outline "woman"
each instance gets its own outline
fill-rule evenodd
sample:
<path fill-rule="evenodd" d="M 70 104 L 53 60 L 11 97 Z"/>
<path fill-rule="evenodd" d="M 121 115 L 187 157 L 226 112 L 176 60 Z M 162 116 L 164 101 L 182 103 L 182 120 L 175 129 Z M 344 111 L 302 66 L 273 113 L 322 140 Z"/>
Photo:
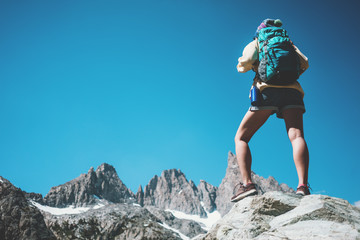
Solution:
<path fill-rule="evenodd" d="M 276 113 L 278 118 L 283 118 L 285 122 L 286 128 L 293 150 L 293 156 L 299 180 L 296 194 L 304 196 L 310 194 L 308 182 L 309 152 L 304 138 L 303 125 L 303 114 L 305 111 L 303 100 L 304 93 L 299 83 L 296 81 L 290 84 L 283 85 L 279 84 L 273 85 L 260 80 L 258 72 L 258 61 L 260 49 L 258 40 L 259 32 L 264 28 L 281 27 L 283 23 L 279 20 L 267 19 L 261 23 L 256 32 L 254 41 L 248 44 L 243 51 L 243 56 L 239 58 L 239 62 L 237 66 L 237 70 L 242 73 L 246 72 L 252 69 L 257 73 L 252 88 L 259 88 L 260 96 L 259 94 L 260 101 L 253 103 L 249 110 L 245 115 L 238 129 L 235 137 L 236 155 L 242 178 L 242 182 L 238 191 L 230 200 L 234 202 L 238 201 L 249 195 L 256 194 L 257 190 L 251 179 L 251 167 L 252 159 L 248 143 L 257 130 L 261 127 L 272 114 Z M 298 74 L 301 75 L 308 67 L 308 59 L 294 46 L 293 46 L 298 56 L 300 68 Z"/>

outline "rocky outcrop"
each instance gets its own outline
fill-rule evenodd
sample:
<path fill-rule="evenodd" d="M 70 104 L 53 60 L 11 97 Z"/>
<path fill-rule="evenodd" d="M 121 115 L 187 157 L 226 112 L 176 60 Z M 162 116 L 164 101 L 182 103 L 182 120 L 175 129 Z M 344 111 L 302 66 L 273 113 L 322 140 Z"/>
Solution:
<path fill-rule="evenodd" d="M 44 204 L 43 198 L 42 194 L 40 194 L 32 192 L 30 193 L 23 191 L 25 198 L 29 200 L 32 200 L 39 203 L 40 204 Z"/>
<path fill-rule="evenodd" d="M 152 206 L 147 206 L 146 209 L 148 210 L 165 224 L 170 227 L 174 229 L 176 229 L 181 233 L 186 236 L 192 238 L 199 235 L 199 234 L 203 234 L 207 232 L 201 227 L 199 223 L 196 222 L 191 220 L 181 219 L 176 218 L 172 213 L 160 209 Z"/>
<path fill-rule="evenodd" d="M 311 239 L 315 240 L 328 239 L 360 239 L 360 209 L 353 206 L 344 200 L 322 195 L 310 195 L 302 198 L 292 194 L 288 194 L 278 191 L 276 192 L 267 192 L 263 195 L 247 197 L 234 205 L 230 212 L 217 222 L 209 232 L 204 236 L 198 239 L 208 240 L 217 239 L 221 240 L 248 239 L 255 239 L 260 240 L 271 239 L 276 240 L 287 239 L 291 240 L 296 239 Z"/>
<path fill-rule="evenodd" d="M 205 232 L 203 225 L 191 220 L 177 218 L 170 212 L 163 210 L 170 209 L 206 217 L 206 211 L 215 211 L 216 187 L 201 180 L 198 189 L 192 180 L 188 181 L 182 171 L 173 169 L 164 171 L 160 177 L 155 176 L 144 189 L 140 186 L 136 195 L 126 188 L 119 178 L 114 168 L 107 164 L 102 164 L 96 171 L 92 168 L 85 174 L 81 174 L 78 178 L 57 187 L 53 187 L 43 200 L 41 194 L 25 193 L 28 199 L 34 201 L 34 205 L 45 211 L 48 206 L 59 208 L 51 211 L 62 212 L 59 216 L 53 215 L 48 212 L 43 212 L 48 226 L 59 239 L 73 238 L 86 239 L 91 232 L 95 237 L 107 238 L 124 237 L 116 234 L 120 232 L 129 238 L 140 236 L 147 239 L 147 234 L 152 231 L 158 232 L 160 237 L 165 239 L 173 237 L 166 236 L 167 232 L 177 233 L 184 236 L 193 237 Z M 129 211 L 138 205 L 145 208 L 136 209 L 144 218 L 139 218 L 135 214 L 133 219 L 126 219 L 124 214 L 112 212 L 108 209 L 118 210 L 125 207 Z M 137 236 L 129 235 L 128 230 L 109 227 L 105 224 L 111 225 L 125 224 L 124 221 L 139 222 L 139 225 L 131 225 Z M 69 207 L 85 207 L 78 213 L 64 214 Z M 159 224 L 155 225 L 146 223 L 146 219 L 155 217 Z M 106 216 L 96 209 L 99 207 L 109 213 Z M 97 228 L 93 225 L 102 221 L 106 222 Z M 142 224 L 146 226 L 147 230 L 141 229 Z M 114 214 L 119 217 L 114 220 Z M 161 228 L 167 229 L 164 233 Z M 106 221 L 106 217 L 112 218 Z M 152 214 L 146 213 L 145 209 Z M 44 206 L 37 205 L 39 203 Z"/>
<path fill-rule="evenodd" d="M 234 204 L 229 200 L 238 189 L 241 176 L 237 163 L 236 157 L 233 153 L 229 152 L 228 157 L 228 164 L 225 175 L 218 189 L 202 180 L 197 187 L 192 181 L 188 181 L 183 173 L 179 170 L 173 169 L 163 171 L 160 177 L 156 176 L 150 180 L 149 184 L 145 186 L 144 191 L 140 187 L 136 196 L 137 202 L 143 206 L 155 206 L 161 209 L 169 209 L 181 211 L 190 214 L 195 214 L 206 218 L 206 210 L 210 213 L 216 210 L 223 215 L 229 211 Z M 289 193 L 294 193 L 294 190 L 290 188 L 285 184 L 280 184 L 271 176 L 267 179 L 252 173 L 253 182 L 257 185 L 258 193 L 262 194 L 269 191 L 279 191 Z"/>
<path fill-rule="evenodd" d="M 215 201 L 217 196 L 217 188 L 203 180 L 201 180 L 199 185 L 198 186 L 199 197 L 202 201 L 204 204 L 205 209 L 209 212 L 212 212 L 216 210 L 216 205 Z"/>
<path fill-rule="evenodd" d="M 232 208 L 233 204 L 229 199 L 235 194 L 238 189 L 240 185 L 239 185 L 241 178 L 241 174 L 239 170 L 237 162 L 236 157 L 232 152 L 228 152 L 228 165 L 226 170 L 226 174 L 217 190 L 217 194 L 215 202 L 217 209 L 221 214 L 221 215 L 225 215 Z M 257 190 L 260 195 L 266 192 L 271 191 L 279 191 L 287 193 L 294 193 L 294 190 L 289 187 L 285 184 L 280 184 L 271 176 L 267 179 L 262 178 L 264 177 L 259 176 L 252 172 L 252 178 L 253 182 L 257 185 Z"/>
<path fill-rule="evenodd" d="M 259 195 L 248 197 L 235 204 L 228 201 L 234 193 L 241 178 L 236 161 L 235 155 L 229 152 L 226 174 L 218 189 L 202 180 L 197 187 L 192 180 L 188 181 L 182 171 L 173 169 L 164 171 L 160 176 L 155 176 L 144 189 L 140 186 L 136 196 L 122 183 L 113 167 L 103 163 L 95 172 L 92 167 L 89 172 L 69 182 L 54 188 L 43 199 L 41 194 L 23 192 L 8 181 L 0 177 L 0 239 L 142 239 L 185 239 L 189 238 L 200 239 L 259 239 L 360 239 L 360 210 L 344 200 L 320 195 L 312 195 L 301 198 L 295 195 L 293 190 L 285 184 L 280 184 L 272 177 L 264 178 L 252 173 L 253 180 L 257 185 Z M 220 218 L 217 210 L 225 216 L 211 227 L 214 221 Z M 211 230 L 206 233 L 204 227 Z M 74 206 L 82 207 L 74 210 Z M 55 209 L 48 206 L 59 207 Z M 197 217 L 186 214 L 198 215 Z"/>
<path fill-rule="evenodd" d="M 87 174 L 81 174 L 78 178 L 59 186 L 51 188 L 48 194 L 44 198 L 44 204 L 55 207 L 65 207 L 70 205 L 79 206 L 84 206 L 96 203 L 98 199 L 103 199 L 115 203 L 131 203 L 135 201 L 135 196 L 125 185 L 119 178 L 115 170 L 111 165 L 104 163 L 98 167 L 96 171 L 91 167 Z"/>
<path fill-rule="evenodd" d="M 142 206 L 145 204 L 143 203 L 144 197 L 144 193 L 141 185 L 140 185 L 136 194 L 135 197 L 137 201 L 137 203 L 141 205 Z"/>
<path fill-rule="evenodd" d="M 143 196 L 137 199 L 138 202 L 143 204 L 143 206 L 155 206 L 161 209 L 168 209 L 177 210 L 186 213 L 199 215 L 203 217 L 207 216 L 206 212 L 201 203 L 205 198 L 208 209 L 215 209 L 214 203 L 216 188 L 207 184 L 203 183 L 204 187 L 201 188 L 200 192 L 192 180 L 188 181 L 183 173 L 179 170 L 173 169 L 163 171 L 160 177 L 156 176 L 151 179 L 148 185 L 145 186 Z M 141 192 L 136 194 L 141 196 Z"/>
<path fill-rule="evenodd" d="M 117 239 L 121 240 L 130 239 L 136 240 L 145 239 L 168 239 L 175 240 L 182 239 L 179 234 L 169 229 L 169 227 L 161 220 L 151 213 L 145 208 L 131 204 L 112 204 L 99 209 L 93 209 L 81 214 L 71 215 L 62 215 L 58 216 L 50 215 L 46 215 L 46 221 L 47 225 L 56 236 L 59 239 L 79 239 L 83 240 L 108 239 Z"/>
<path fill-rule="evenodd" d="M 26 240 L 31 239 L 55 239 L 55 236 L 47 228 L 42 215 L 39 210 L 31 205 L 27 200 L 23 191 L 15 187 L 7 180 L 1 177 L 0 178 L 0 239 L 5 240 L 22 239 Z"/>

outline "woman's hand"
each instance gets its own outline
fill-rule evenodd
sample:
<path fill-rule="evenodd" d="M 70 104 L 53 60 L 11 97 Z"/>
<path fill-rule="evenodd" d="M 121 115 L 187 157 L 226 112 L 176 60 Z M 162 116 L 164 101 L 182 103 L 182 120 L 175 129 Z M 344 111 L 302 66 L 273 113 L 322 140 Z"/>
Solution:
<path fill-rule="evenodd" d="M 238 72 L 243 72 L 244 70 L 244 66 L 242 64 L 242 58 L 241 56 L 238 60 L 237 69 Z"/>

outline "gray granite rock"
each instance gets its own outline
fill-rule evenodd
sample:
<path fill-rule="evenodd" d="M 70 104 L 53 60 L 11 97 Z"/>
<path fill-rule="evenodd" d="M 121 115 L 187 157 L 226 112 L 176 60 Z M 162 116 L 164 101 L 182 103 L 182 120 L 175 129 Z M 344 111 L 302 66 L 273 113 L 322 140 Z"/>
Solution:
<path fill-rule="evenodd" d="M 46 214 L 46 223 L 48 227 L 55 235 L 59 239 L 75 239 L 84 240 L 107 239 L 111 240 L 114 239 L 121 240 L 130 239 L 134 240 L 149 239 L 165 239 L 176 240 L 181 239 L 179 234 L 167 228 L 162 221 L 151 213 L 145 208 L 131 204 L 123 204 L 111 204 L 99 209 L 93 209 L 80 214 L 62 215 L 57 216 L 49 214 Z"/>
<path fill-rule="evenodd" d="M 231 196 L 236 192 L 241 176 L 237 164 L 235 155 L 229 152 L 228 157 L 228 165 L 225 176 L 218 188 L 201 180 L 197 187 L 193 181 L 188 181 L 183 173 L 179 170 L 174 169 L 162 171 L 161 176 L 154 176 L 144 188 L 140 186 L 136 195 L 131 192 L 120 179 L 112 166 L 107 164 L 100 165 L 95 172 L 92 167 L 87 174 L 82 174 L 76 179 L 51 189 L 43 199 L 41 194 L 21 192 L 23 198 L 31 200 L 44 205 L 61 208 L 70 206 L 91 208 L 87 211 L 82 213 L 69 215 L 54 215 L 42 211 L 46 224 L 51 232 L 42 225 L 51 238 L 64 239 L 177 239 L 184 238 L 207 239 L 218 239 L 228 235 L 233 229 L 237 231 L 232 239 L 236 239 L 237 234 L 244 230 L 243 235 L 251 238 L 270 239 L 274 231 L 279 231 L 289 237 L 293 228 L 297 228 L 303 224 L 288 226 L 287 224 L 279 225 L 279 230 L 272 230 L 278 216 L 284 216 L 302 203 L 299 199 L 281 192 L 294 193 L 294 191 L 285 184 L 280 184 L 272 177 L 265 179 L 252 172 L 252 177 L 261 196 L 246 198 L 240 202 L 251 204 L 240 211 L 233 219 L 242 219 L 240 223 L 232 223 L 236 228 L 221 227 L 222 220 L 216 226 L 225 234 L 221 235 L 214 227 L 207 235 L 199 223 L 189 220 L 176 218 L 168 209 L 206 218 L 207 214 L 217 210 L 224 216 L 231 208 L 236 209 L 239 204 L 230 203 Z M 38 211 L 30 215 L 40 221 L 41 215 Z M 4 220 L 0 218 L 0 235 L 2 230 Z M 245 222 L 243 216 L 250 216 L 250 222 Z M 334 227 L 339 231 L 340 227 L 335 223 Z M 277 191 L 270 196 L 268 191 Z M 320 222 L 321 227 L 326 223 Z M 224 219 L 230 221 L 225 215 Z M 30 205 L 31 210 L 35 208 Z"/>
<path fill-rule="evenodd" d="M 41 204 L 45 204 L 43 200 L 43 198 L 42 194 L 35 193 L 33 192 L 29 193 L 25 191 L 23 191 L 25 198 L 29 200 L 32 200 Z"/>
<path fill-rule="evenodd" d="M 163 171 L 160 177 L 156 176 L 151 179 L 148 185 L 145 186 L 144 191 L 143 197 L 141 200 L 144 206 L 155 206 L 159 208 L 164 210 L 168 209 L 177 210 L 186 213 L 199 215 L 203 217 L 207 216 L 206 212 L 201 204 L 202 199 L 201 199 L 199 191 L 192 180 L 188 181 L 183 173 L 180 170 L 172 169 Z"/>
<path fill-rule="evenodd" d="M 144 206 L 144 202 L 143 204 L 144 198 L 144 193 L 141 185 L 140 185 L 136 194 L 135 197 L 137 201 L 137 203 L 141 205 L 142 206 Z"/>
<path fill-rule="evenodd" d="M 47 205 L 55 207 L 65 207 L 70 205 L 77 206 L 84 206 L 97 203 L 97 199 L 103 199 L 115 203 L 124 203 L 126 202 L 131 203 L 136 201 L 134 195 L 119 178 L 115 170 L 111 165 L 104 163 L 98 167 L 96 171 L 91 167 L 87 174 L 82 174 L 77 178 L 59 186 L 52 187 L 48 194 L 44 198 L 43 202 Z"/>
<path fill-rule="evenodd" d="M 203 180 L 201 180 L 200 183 L 197 188 L 199 193 L 199 197 L 202 201 L 204 204 L 205 209 L 209 212 L 212 212 L 216 210 L 216 205 L 215 201 L 217 196 L 217 187 L 214 186 L 210 184 Z"/>
<path fill-rule="evenodd" d="M 277 191 L 275 192 L 267 192 L 262 195 L 248 197 L 240 201 L 234 205 L 230 212 L 217 222 L 215 226 L 204 236 L 197 238 L 198 239 L 208 240 L 212 239 L 225 240 L 252 239 L 262 240 L 269 239 L 279 240 L 284 239 L 292 240 L 299 239 L 355 239 L 360 239 L 360 209 L 353 206 L 344 200 L 322 195 L 310 195 L 302 198 L 295 195 Z"/>
<path fill-rule="evenodd" d="M 232 208 L 233 204 L 230 200 L 232 196 L 236 193 L 240 185 L 239 185 L 241 178 L 241 174 L 239 170 L 237 162 L 236 157 L 232 152 L 228 152 L 228 164 L 225 176 L 222 181 L 217 190 L 217 194 L 215 202 L 217 209 L 221 214 L 221 215 L 225 215 Z M 279 191 L 289 193 L 295 193 L 293 189 L 292 189 L 285 184 L 278 185 L 280 184 L 271 176 L 267 179 L 257 175 L 252 171 L 252 181 L 256 184 L 259 194 L 263 194 L 269 191 Z"/>
<path fill-rule="evenodd" d="M 150 211 L 150 212 L 164 223 L 171 227 L 171 228 L 176 229 L 187 237 L 192 238 L 199 235 L 199 234 L 203 234 L 207 232 L 201 227 L 199 223 L 196 222 L 191 220 L 181 219 L 176 218 L 172 213 L 168 212 L 152 206 L 147 206 L 146 209 Z"/>
<path fill-rule="evenodd" d="M 39 210 L 31 205 L 27 200 L 24 193 L 21 189 L 15 187 L 7 180 L 1 177 L 0 178 L 0 240 L 11 240 L 15 239 L 22 240 L 41 239 L 48 240 L 55 239 L 55 236 L 47 228 L 42 215 Z"/>

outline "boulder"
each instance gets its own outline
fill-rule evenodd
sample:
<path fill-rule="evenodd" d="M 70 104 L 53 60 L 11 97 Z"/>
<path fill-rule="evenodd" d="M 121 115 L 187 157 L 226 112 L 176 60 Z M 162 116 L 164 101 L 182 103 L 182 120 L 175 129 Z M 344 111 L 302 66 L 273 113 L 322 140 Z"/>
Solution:
<path fill-rule="evenodd" d="M 228 214 L 218 221 L 208 233 L 200 238 L 204 240 L 217 239 L 221 240 L 252 239 L 262 240 L 269 239 L 275 240 L 286 239 L 290 240 L 301 239 L 311 239 L 315 240 L 328 239 L 360 239 L 360 209 L 352 205 L 345 200 L 323 195 L 310 195 L 303 197 L 277 191 L 267 192 L 262 195 L 252 196 L 245 198 L 234 205 Z"/>

